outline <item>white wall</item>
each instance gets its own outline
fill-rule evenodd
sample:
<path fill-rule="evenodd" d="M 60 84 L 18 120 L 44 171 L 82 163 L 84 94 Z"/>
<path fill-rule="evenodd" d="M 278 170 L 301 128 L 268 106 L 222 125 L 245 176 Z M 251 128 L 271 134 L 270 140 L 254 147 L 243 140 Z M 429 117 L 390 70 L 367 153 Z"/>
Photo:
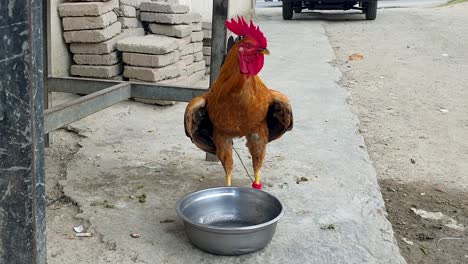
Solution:
<path fill-rule="evenodd" d="M 255 10 L 255 4 L 256 0 L 230 0 L 229 5 L 228 16 L 233 17 L 239 15 L 244 16 L 248 18 L 252 18 L 254 14 Z M 213 0 L 178 0 L 182 4 L 189 5 L 192 11 L 202 14 L 204 21 L 210 21 L 212 16 L 212 10 Z"/>
<path fill-rule="evenodd" d="M 212 0 L 182 0 L 180 1 L 190 2 L 185 4 L 190 5 L 191 9 L 191 11 L 201 13 L 204 21 L 211 21 L 212 13 Z"/>
<path fill-rule="evenodd" d="M 238 15 L 246 17 L 247 19 L 252 18 L 254 17 L 255 13 L 255 0 L 230 0 L 229 5 L 229 14 L 228 12 L 229 17 L 234 17 Z"/>
<path fill-rule="evenodd" d="M 49 75 L 54 77 L 58 77 L 69 76 L 69 72 L 71 63 L 71 55 L 69 51 L 68 46 L 64 41 L 62 34 L 62 29 L 61 20 L 58 14 L 58 5 L 66 1 L 64 0 L 49 0 L 48 3 L 48 42 L 48 48 L 47 46 L 49 56 L 48 61 L 49 68 L 48 69 Z"/>

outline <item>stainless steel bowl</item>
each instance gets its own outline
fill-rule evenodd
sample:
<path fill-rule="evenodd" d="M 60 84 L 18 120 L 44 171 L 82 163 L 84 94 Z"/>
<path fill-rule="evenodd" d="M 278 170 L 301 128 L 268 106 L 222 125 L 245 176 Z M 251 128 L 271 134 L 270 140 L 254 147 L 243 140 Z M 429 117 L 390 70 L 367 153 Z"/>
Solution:
<path fill-rule="evenodd" d="M 191 194 L 178 201 L 176 206 L 177 214 L 184 220 L 185 230 L 191 242 L 197 247 L 207 252 L 220 255 L 239 255 L 254 252 L 263 248 L 270 242 L 274 234 L 278 220 L 282 217 L 283 213 L 282 205 L 278 199 L 266 192 L 251 188 L 239 187 L 221 187 L 202 190 Z"/>

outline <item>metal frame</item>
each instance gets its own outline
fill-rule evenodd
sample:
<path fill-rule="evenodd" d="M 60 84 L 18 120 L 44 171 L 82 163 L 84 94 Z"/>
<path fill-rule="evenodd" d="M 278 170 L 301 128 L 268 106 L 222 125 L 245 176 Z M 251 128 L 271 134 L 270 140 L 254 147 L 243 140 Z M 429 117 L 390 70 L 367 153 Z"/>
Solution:
<path fill-rule="evenodd" d="M 86 95 L 70 102 L 51 108 L 44 111 L 44 125 L 45 133 L 51 132 L 115 104 L 131 98 L 135 98 L 154 99 L 172 101 L 188 102 L 194 97 L 206 92 L 208 90 L 198 88 L 178 86 L 161 85 L 146 83 L 131 82 L 104 80 L 89 79 L 69 77 L 64 77 L 60 78 L 48 78 L 46 82 L 48 92 L 60 92 L 82 94 Z"/>
<path fill-rule="evenodd" d="M 194 97 L 205 93 L 206 89 L 194 87 L 168 85 L 134 82 L 111 80 L 93 79 L 69 77 L 50 77 L 45 67 L 45 87 L 44 92 L 45 106 L 50 106 L 51 104 L 49 97 L 49 92 L 60 92 L 82 94 L 87 95 L 63 105 L 58 106 L 45 110 L 44 115 L 44 121 L 45 133 L 50 133 L 54 130 L 58 129 L 112 105 L 131 98 L 153 99 L 184 102 L 188 102 Z M 227 20 L 229 0 L 213 0 L 212 33 L 210 75 L 210 86 L 216 79 L 220 70 L 226 50 L 226 29 L 223 23 Z M 44 56 L 50 64 L 48 53 L 48 48 L 44 48 Z M 213 156 L 207 155 L 207 160 L 215 160 Z M 44 12 L 44 20 L 47 21 L 47 12 Z M 48 134 L 46 136 L 46 146 L 48 142 Z M 43 28 L 47 29 L 47 22 Z M 47 34 L 46 29 L 43 33 Z"/>

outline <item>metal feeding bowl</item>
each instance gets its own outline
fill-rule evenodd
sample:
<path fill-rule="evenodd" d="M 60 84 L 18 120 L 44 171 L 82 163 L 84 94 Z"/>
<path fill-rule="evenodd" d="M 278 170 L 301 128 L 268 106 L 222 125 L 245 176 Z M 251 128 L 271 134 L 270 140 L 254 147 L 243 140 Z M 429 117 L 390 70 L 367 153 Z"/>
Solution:
<path fill-rule="evenodd" d="M 178 201 L 176 207 L 177 213 L 184 221 L 186 233 L 191 242 L 197 247 L 204 251 L 220 255 L 241 255 L 257 251 L 265 247 L 271 240 L 274 234 L 278 220 L 282 217 L 283 213 L 282 205 L 278 199 L 271 195 L 263 191 L 251 188 L 239 187 L 220 187 L 207 189 L 195 192 Z"/>

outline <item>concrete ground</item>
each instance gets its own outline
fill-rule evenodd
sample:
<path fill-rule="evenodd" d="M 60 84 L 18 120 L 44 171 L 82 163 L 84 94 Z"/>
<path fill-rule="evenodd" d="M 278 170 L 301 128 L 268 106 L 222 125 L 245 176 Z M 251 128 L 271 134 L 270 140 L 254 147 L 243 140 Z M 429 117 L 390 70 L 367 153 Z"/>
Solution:
<path fill-rule="evenodd" d="M 429 182 L 443 186 L 463 190 L 468 189 L 468 178 L 464 172 L 468 171 L 468 164 L 464 161 L 467 155 L 468 143 L 466 142 L 468 105 L 466 86 L 468 76 L 464 73 L 468 71 L 466 48 L 468 38 L 465 13 L 468 9 L 468 4 L 437 8 L 386 10 L 379 13 L 379 20 L 371 23 L 359 19 L 359 15 L 345 14 L 330 16 L 326 24 L 327 33 L 338 57 L 336 63 L 345 75 L 342 84 L 349 89 L 353 96 L 354 108 L 359 111 L 363 135 L 368 137 L 368 146 L 371 151 L 386 154 L 372 157 L 378 170 L 383 171 L 382 178 L 401 180 L 407 182 Z M 349 55 L 354 53 L 362 54 L 365 59 L 357 61 L 349 61 Z M 367 134 L 372 129 L 372 135 Z M 403 174 L 400 168 L 405 168 Z"/>
<path fill-rule="evenodd" d="M 351 112 L 348 92 L 337 83 L 341 77 L 340 70 L 329 63 L 336 59 L 322 23 L 313 21 L 283 21 L 278 10 L 257 10 L 257 20 L 268 39 L 271 54 L 267 59 L 261 75 L 267 85 L 283 92 L 291 98 L 295 116 L 295 128 L 280 140 L 269 144 L 263 174 L 265 190 L 280 198 L 285 208 L 285 214 L 270 245 L 259 252 L 238 257 L 225 257 L 208 254 L 193 247 L 184 235 L 183 226 L 174 209 L 176 201 L 188 193 L 205 188 L 224 185 L 224 175 L 221 164 L 204 162 L 204 153 L 197 149 L 184 134 L 182 119 L 185 103 L 163 108 L 128 101 L 114 106 L 72 124 L 67 129 L 56 132 L 53 146 L 47 150 L 47 190 L 49 199 L 65 196 L 48 207 L 48 263 L 318 263 L 406 263 L 401 256 L 386 214 L 375 171 L 368 156 L 364 142 L 358 131 L 358 120 Z M 234 186 L 249 186 L 250 182 L 236 159 L 233 182 Z M 75 238 L 72 227 L 82 223 L 86 230 L 94 234 L 89 238 Z M 235 144 L 249 167 L 248 154 L 241 140 Z M 139 233 L 141 238 L 131 238 L 130 233 Z M 146 198 L 144 202 L 137 198 L 144 194 Z M 309 181 L 297 181 L 303 176 Z"/>
<path fill-rule="evenodd" d="M 337 57 L 336 64 L 344 74 L 340 83 L 349 90 L 352 96 L 353 110 L 359 117 L 360 129 L 377 172 L 387 209 L 403 255 L 409 263 L 437 264 L 442 263 L 468 263 L 468 233 L 466 229 L 468 222 L 468 95 L 467 91 L 468 75 L 468 55 L 467 51 L 468 35 L 468 3 L 441 7 L 381 10 L 376 20 L 371 22 L 363 20 L 361 14 L 336 14 L 332 15 L 302 14 L 302 19 L 321 21 L 325 24 L 327 34 Z M 460 230 L 447 227 L 441 220 L 424 219 L 413 212 L 411 208 L 442 213 L 466 227 Z M 350 61 L 349 56 L 355 53 L 363 54 L 363 60 Z"/>

